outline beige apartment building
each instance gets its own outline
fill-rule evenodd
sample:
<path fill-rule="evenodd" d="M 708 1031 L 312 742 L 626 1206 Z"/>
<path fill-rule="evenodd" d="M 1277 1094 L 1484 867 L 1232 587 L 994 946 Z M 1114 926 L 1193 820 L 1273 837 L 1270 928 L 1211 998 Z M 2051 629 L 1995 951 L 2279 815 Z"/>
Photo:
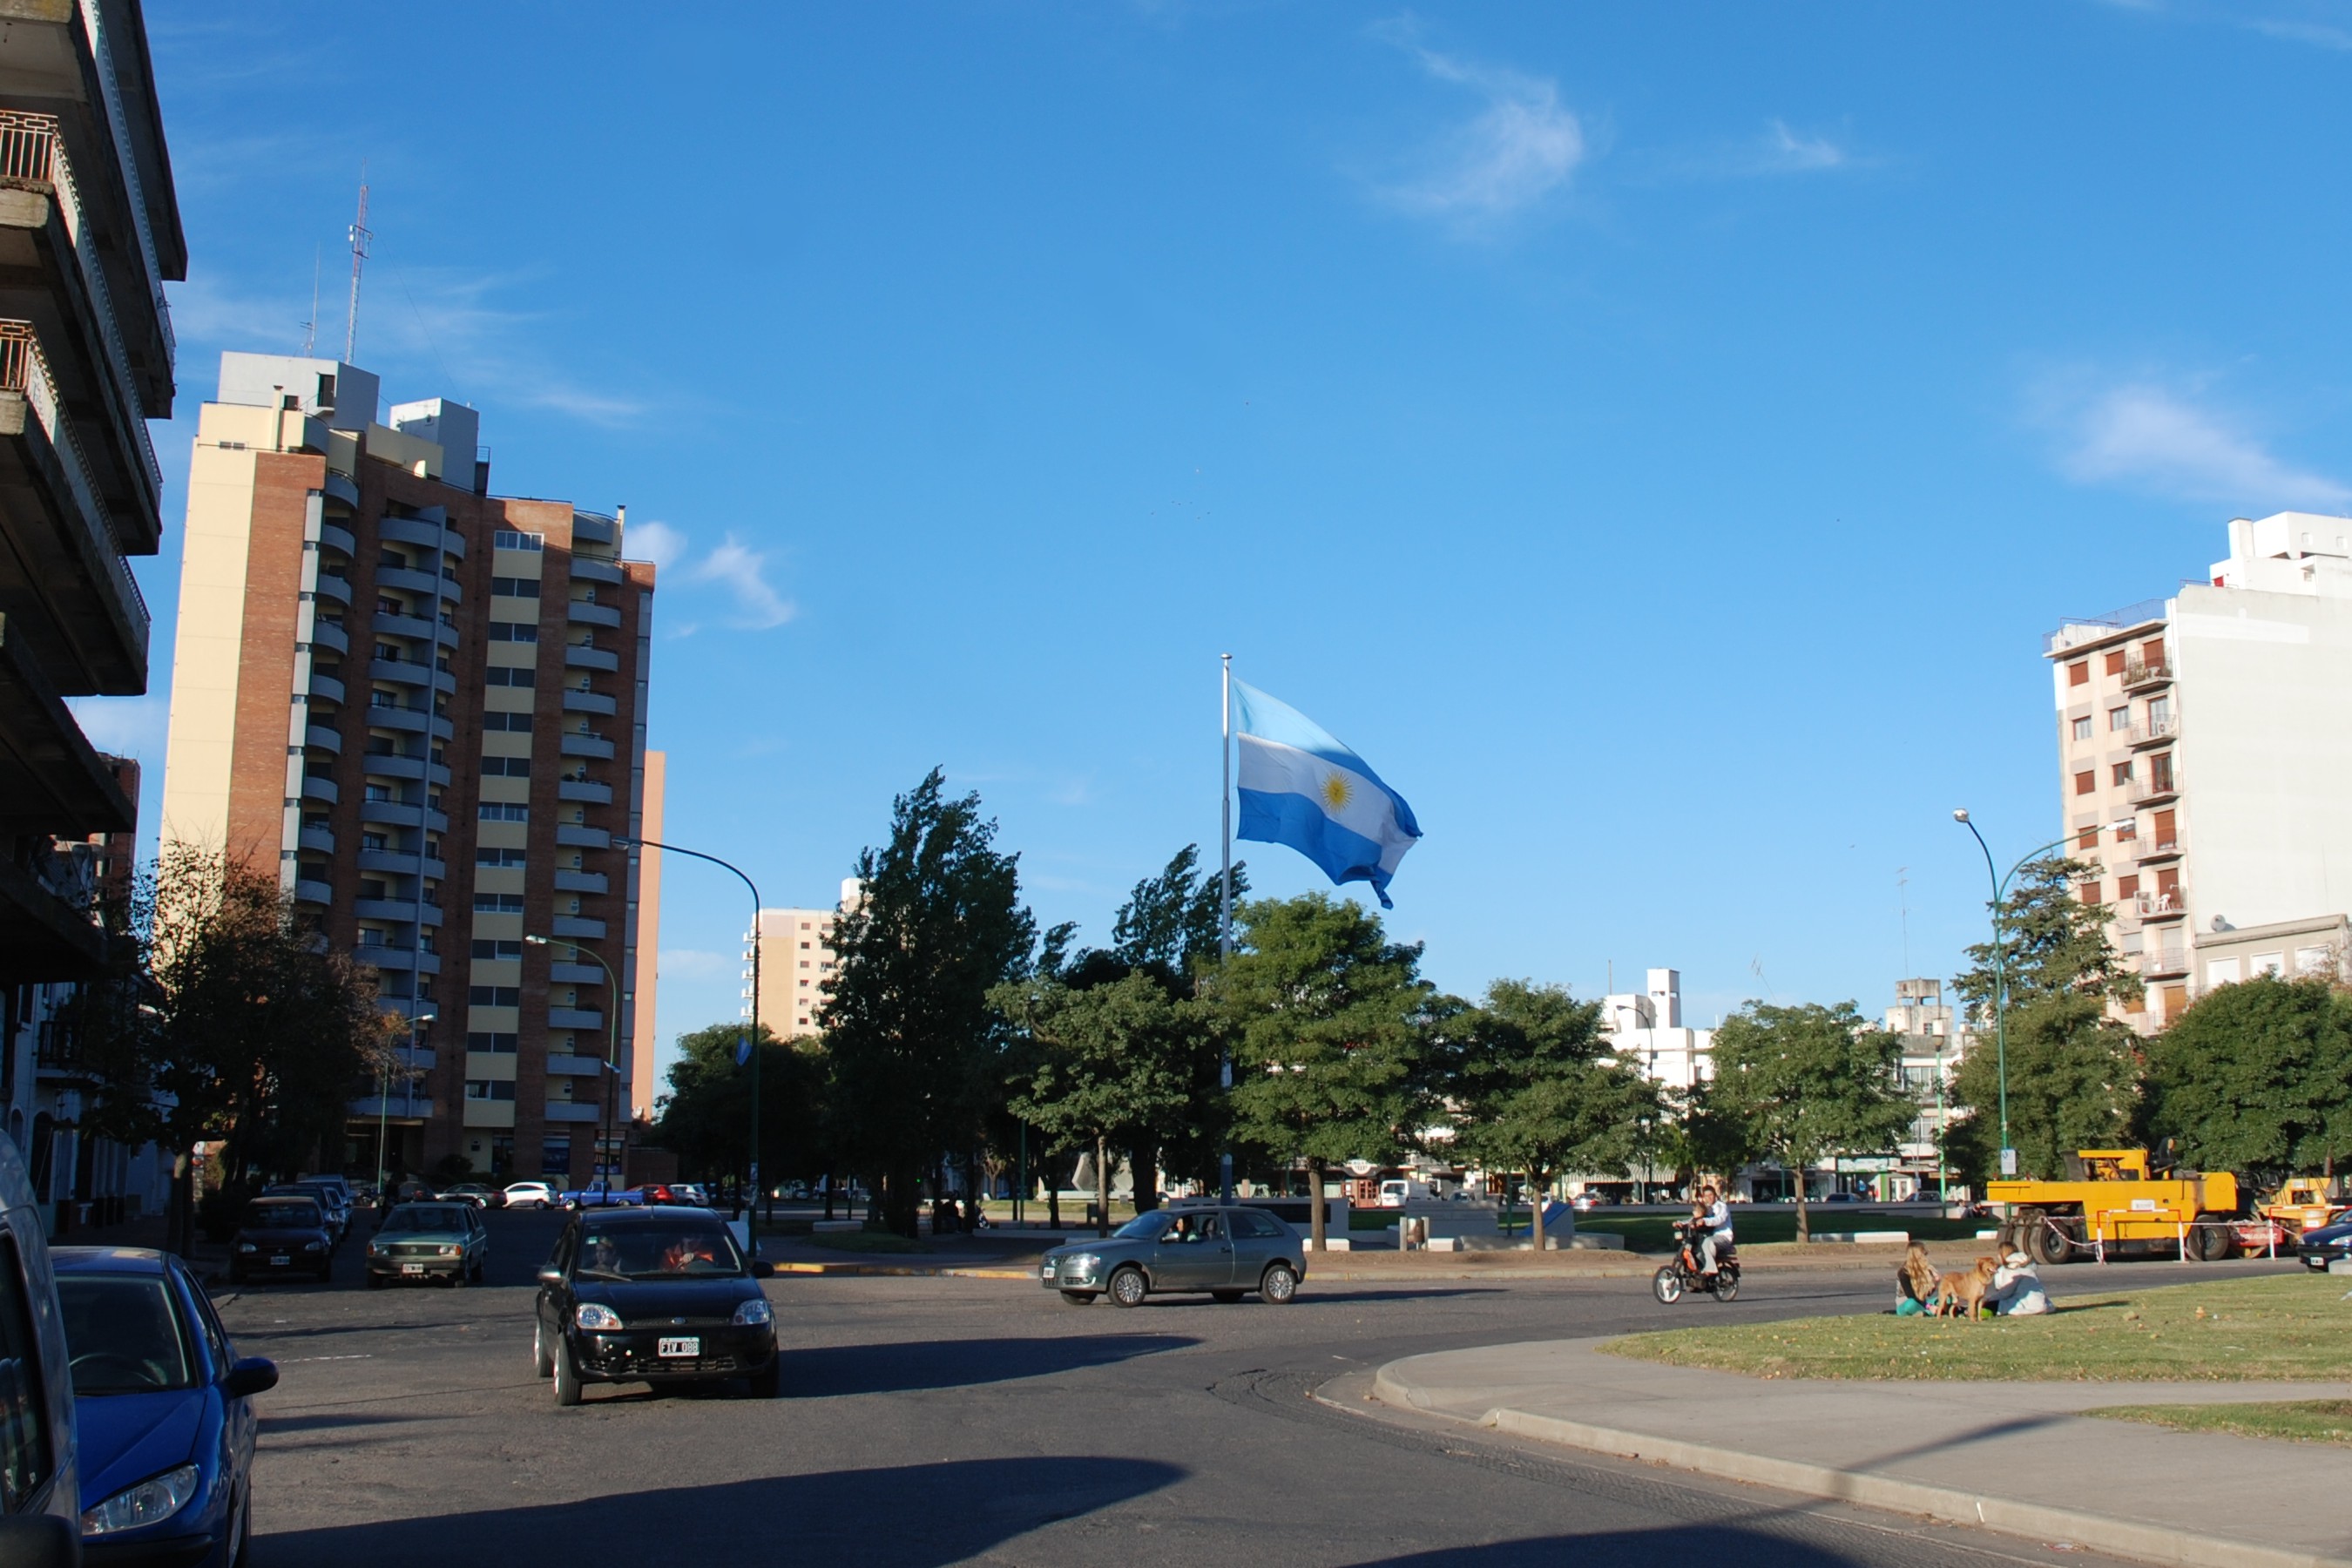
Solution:
<path fill-rule="evenodd" d="M 410 1023 L 397 1073 L 350 1105 L 352 1163 L 409 1171 L 429 1171 L 454 1154 L 488 1177 L 544 1176 L 575 1184 L 623 1162 L 657 910 L 632 842 L 660 812 L 661 768 L 646 749 L 654 567 L 623 560 L 624 521 L 558 501 L 492 497 L 475 410 L 440 398 L 395 405 L 380 421 L 377 376 L 335 361 L 228 353 L 194 442 L 161 837 L 274 865 L 299 907 L 376 972 L 383 1004 Z"/>
<path fill-rule="evenodd" d="M 2053 680 L 2063 816 L 2075 856 L 2099 868 L 2080 890 L 2111 908 L 2113 939 L 2147 988 L 2134 1026 L 2157 1030 L 2208 989 L 2259 972 L 2344 973 L 2346 911 L 2352 907 L 2352 816 L 2344 809 L 2352 777 L 2352 519 L 2290 512 L 2229 523 L 2229 556 L 2171 596 L 2066 623 L 2044 642 Z"/>
<path fill-rule="evenodd" d="M 759 974 L 758 1018 L 773 1037 L 786 1041 L 822 1034 L 824 987 L 836 971 L 837 956 L 830 942 L 842 910 L 853 907 L 861 895 L 862 884 L 855 878 L 842 882 L 842 902 L 831 910 L 761 909 L 754 932 L 747 933 L 742 975 L 744 1015 L 751 1014 L 755 951 Z"/>

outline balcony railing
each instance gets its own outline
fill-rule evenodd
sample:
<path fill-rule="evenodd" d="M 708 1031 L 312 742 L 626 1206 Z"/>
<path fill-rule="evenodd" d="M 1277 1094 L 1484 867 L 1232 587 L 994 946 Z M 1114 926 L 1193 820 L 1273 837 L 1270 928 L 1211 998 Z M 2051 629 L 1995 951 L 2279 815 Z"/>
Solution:
<path fill-rule="evenodd" d="M 2179 948 L 2165 948 L 2146 952 L 2141 955 L 2139 973 L 2147 978 L 2177 978 L 2187 975 L 2189 966 L 2186 951 Z"/>
<path fill-rule="evenodd" d="M 56 384 L 31 323 L 0 319 L 0 391 L 22 394 L 34 411 L 62 466 L 76 505 L 82 511 L 83 552 L 112 584 L 134 617 L 142 664 L 152 618 L 137 584 L 114 546 L 107 512 L 100 507 L 89 478 L 89 464 L 61 407 Z"/>
<path fill-rule="evenodd" d="M 2177 768 L 2168 767 L 2160 772 L 2151 769 L 2148 777 L 2144 780 L 2136 778 L 2126 787 L 2126 796 L 2136 805 L 2142 805 L 2171 797 L 2180 793 Z"/>
<path fill-rule="evenodd" d="M 79 8 L 92 53 L 98 63 L 97 76 L 118 156 L 118 163 L 151 288 L 160 329 L 168 349 L 175 351 L 175 342 L 163 289 L 160 255 L 150 223 L 141 174 L 131 151 L 133 143 L 120 96 L 121 89 L 112 58 L 105 7 L 85 0 Z"/>
<path fill-rule="evenodd" d="M 2135 747 L 2157 743 L 2176 738 L 2179 732 L 2179 721 L 2177 717 L 2168 714 L 2161 717 L 2153 717 L 2145 723 L 2131 726 L 2128 735 L 2128 743 Z"/>
<path fill-rule="evenodd" d="M 2123 680 L 2125 689 L 2171 680 L 2172 677 L 2168 658 L 2160 658 L 2153 659 L 2138 658 L 2126 660 Z"/>
<path fill-rule="evenodd" d="M 2177 857 L 2182 850 L 2176 837 L 2159 839 L 2132 840 L 2136 858 L 2143 862 Z"/>
<path fill-rule="evenodd" d="M 2160 919 L 2186 914 L 2185 901 L 2179 893 L 2171 891 L 2140 892 L 2135 899 L 2137 912 L 2142 919 Z"/>
<path fill-rule="evenodd" d="M 88 227 L 55 117 L 0 110 L 0 178 L 47 186 L 65 226 L 100 326 L 111 373 L 123 399 L 152 494 L 161 491 L 160 468 L 145 423 L 146 409 L 131 372 L 130 359 L 96 247 Z M 168 315 L 158 289 L 156 310 L 167 342 L 172 339 Z"/>

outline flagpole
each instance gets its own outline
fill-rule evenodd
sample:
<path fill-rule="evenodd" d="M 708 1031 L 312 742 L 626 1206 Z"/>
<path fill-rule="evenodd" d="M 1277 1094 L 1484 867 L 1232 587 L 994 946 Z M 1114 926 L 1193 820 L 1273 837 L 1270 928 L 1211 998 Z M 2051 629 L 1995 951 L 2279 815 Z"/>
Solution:
<path fill-rule="evenodd" d="M 1221 655 L 1223 676 L 1221 755 L 1223 780 L 1221 794 L 1222 856 L 1220 890 L 1220 964 L 1229 960 L 1233 952 L 1232 925 L 1232 654 Z M 1221 1198 L 1230 1204 L 1234 1196 L 1233 1159 L 1229 1146 L 1220 1156 Z M 1229 1044 L 1221 1045 L 1220 1089 L 1229 1094 L 1233 1081 Z"/>

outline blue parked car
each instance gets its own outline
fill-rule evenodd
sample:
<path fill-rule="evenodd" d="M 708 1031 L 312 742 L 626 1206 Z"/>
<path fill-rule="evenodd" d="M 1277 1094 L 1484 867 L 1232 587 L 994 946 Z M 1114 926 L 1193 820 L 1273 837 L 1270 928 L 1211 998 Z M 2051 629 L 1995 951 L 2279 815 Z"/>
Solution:
<path fill-rule="evenodd" d="M 205 1291 L 177 1257 L 147 1249 L 61 1247 L 51 1251 L 75 1399 L 79 1456 L 81 1527 L 86 1562 L 239 1563 L 249 1534 L 251 1478 L 257 1425 L 250 1397 L 276 1385 L 278 1371 L 267 1359 L 238 1359 Z"/>

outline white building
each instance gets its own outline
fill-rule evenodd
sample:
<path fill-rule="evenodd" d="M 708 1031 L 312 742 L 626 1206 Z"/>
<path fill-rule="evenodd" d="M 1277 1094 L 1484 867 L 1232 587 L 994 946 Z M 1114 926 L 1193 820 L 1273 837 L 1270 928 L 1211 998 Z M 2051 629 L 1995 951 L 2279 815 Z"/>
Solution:
<path fill-rule="evenodd" d="M 1943 982 L 1930 977 L 1898 980 L 1895 1003 L 1885 1013 L 1883 1028 L 1901 1037 L 1902 1084 L 1919 1107 L 1912 1124 L 1900 1140 L 1889 1166 L 1895 1190 L 1880 1194 L 1890 1198 L 1937 1192 L 1945 1175 L 1940 1149 L 1943 1133 L 1960 1112 L 1951 1098 L 1951 1081 L 1972 1040 L 1958 1011 L 1943 998 Z"/>
<path fill-rule="evenodd" d="M 2352 908 L 2352 814 L 2344 809 L 2352 783 L 2352 519 L 2289 512 L 2229 524 L 2229 556 L 2172 596 L 2065 624 L 2044 643 L 2053 679 L 2063 806 L 2076 856 L 2100 868 L 2080 891 L 2112 906 L 2114 940 L 2147 986 L 2136 1026 L 2158 1029 L 2204 991 L 2263 968 L 2343 973 L 2345 912 Z"/>
<path fill-rule="evenodd" d="M 1711 1051 L 1713 1030 L 1688 1028 L 1683 1023 L 1678 971 L 1669 968 L 1647 970 L 1645 993 L 1610 994 L 1603 1001 L 1602 1026 L 1614 1054 L 1667 1089 L 1687 1090 L 1712 1076 Z"/>

